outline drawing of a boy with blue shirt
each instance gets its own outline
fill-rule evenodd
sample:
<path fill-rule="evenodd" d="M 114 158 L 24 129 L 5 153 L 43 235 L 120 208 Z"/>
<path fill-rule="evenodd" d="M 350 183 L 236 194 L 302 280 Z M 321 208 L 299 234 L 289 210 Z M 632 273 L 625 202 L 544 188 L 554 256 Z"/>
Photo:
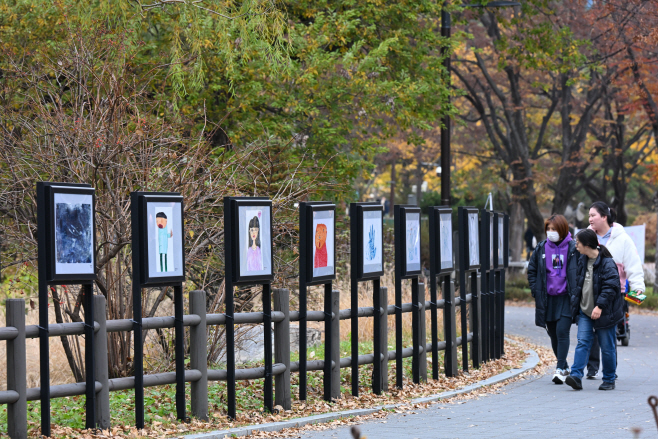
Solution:
<path fill-rule="evenodd" d="M 169 238 L 173 237 L 173 230 L 167 230 L 167 216 L 162 212 L 158 212 L 156 215 L 156 224 L 158 228 L 158 249 L 160 256 L 160 272 L 167 272 L 167 264 L 168 242 Z"/>

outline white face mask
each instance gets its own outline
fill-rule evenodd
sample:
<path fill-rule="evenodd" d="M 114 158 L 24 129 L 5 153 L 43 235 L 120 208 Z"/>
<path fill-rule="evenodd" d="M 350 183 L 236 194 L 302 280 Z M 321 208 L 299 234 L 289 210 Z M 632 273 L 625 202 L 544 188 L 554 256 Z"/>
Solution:
<path fill-rule="evenodd" d="M 559 233 L 554 231 L 548 231 L 547 234 L 547 238 L 552 242 L 557 242 L 560 240 L 559 235 Z"/>

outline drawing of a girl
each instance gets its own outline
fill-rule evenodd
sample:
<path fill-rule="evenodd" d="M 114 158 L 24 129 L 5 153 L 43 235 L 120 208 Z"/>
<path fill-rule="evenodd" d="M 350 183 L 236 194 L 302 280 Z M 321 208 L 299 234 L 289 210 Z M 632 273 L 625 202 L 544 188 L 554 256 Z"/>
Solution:
<path fill-rule="evenodd" d="M 318 268 L 327 267 L 328 258 L 327 251 L 326 241 L 327 235 L 327 228 L 325 224 L 318 224 L 316 228 L 315 240 L 315 244 L 316 248 L 314 262 L 314 268 Z"/>
<path fill-rule="evenodd" d="M 259 271 L 263 270 L 260 234 L 260 223 L 258 217 L 254 216 L 250 221 L 248 230 L 249 238 L 249 246 L 247 252 L 247 271 Z"/>

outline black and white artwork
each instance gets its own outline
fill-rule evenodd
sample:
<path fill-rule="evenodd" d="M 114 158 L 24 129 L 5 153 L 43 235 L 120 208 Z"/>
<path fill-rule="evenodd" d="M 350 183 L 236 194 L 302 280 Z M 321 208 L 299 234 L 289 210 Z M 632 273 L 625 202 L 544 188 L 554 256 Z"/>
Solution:
<path fill-rule="evenodd" d="M 382 238 L 383 222 L 382 211 L 363 211 L 363 228 L 362 232 L 363 238 L 363 273 L 373 273 L 382 271 L 383 261 L 383 242 Z"/>
<path fill-rule="evenodd" d="M 94 239 L 93 196 L 84 194 L 54 193 L 55 268 L 56 275 L 67 274 L 94 274 Z"/>
<path fill-rule="evenodd" d="M 452 249 L 452 225 L 451 223 L 452 219 L 451 214 L 445 213 L 441 213 L 439 219 L 440 254 L 441 269 L 453 268 Z"/>
<path fill-rule="evenodd" d="M 416 271 L 420 270 L 420 213 L 405 212 L 405 235 L 406 247 L 405 251 L 406 255 L 406 271 Z"/>
<path fill-rule="evenodd" d="M 152 278 L 165 277 L 178 277 L 184 275 L 183 259 L 184 260 L 182 213 L 182 204 L 178 202 L 158 201 L 152 199 L 157 197 L 150 197 L 146 204 L 147 226 L 148 266 L 148 276 Z"/>
<path fill-rule="evenodd" d="M 489 244 L 490 256 L 489 263 L 491 268 L 493 268 L 494 262 L 494 215 L 492 211 L 489 215 L 489 236 L 488 234 Z"/>
<path fill-rule="evenodd" d="M 239 205 L 238 210 L 239 264 L 241 277 L 258 276 L 268 276 L 272 274 L 272 247 L 270 207 L 266 205 L 261 206 L 247 205 Z"/>
<path fill-rule="evenodd" d="M 505 252 L 504 243 L 504 219 L 503 215 L 498 215 L 498 225 L 497 223 L 498 231 L 498 265 L 501 269 L 504 265 L 504 250 Z"/>
<path fill-rule="evenodd" d="M 479 255 L 479 243 L 478 220 L 478 213 L 468 213 L 468 221 L 469 253 L 469 266 L 475 266 L 480 264 Z"/>

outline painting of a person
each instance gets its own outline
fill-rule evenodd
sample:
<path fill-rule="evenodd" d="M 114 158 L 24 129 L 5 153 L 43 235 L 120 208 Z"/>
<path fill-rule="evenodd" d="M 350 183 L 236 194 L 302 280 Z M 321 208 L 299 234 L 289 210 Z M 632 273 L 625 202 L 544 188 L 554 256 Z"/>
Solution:
<path fill-rule="evenodd" d="M 248 226 L 249 244 L 247 251 L 247 271 L 251 272 L 263 270 L 263 266 L 261 245 L 260 222 L 258 216 L 254 216 L 250 221 Z"/>
<path fill-rule="evenodd" d="M 328 259 L 326 242 L 327 236 L 327 228 L 325 224 L 317 224 L 315 236 L 315 245 L 316 247 L 314 261 L 314 268 L 318 268 L 327 267 Z"/>
<path fill-rule="evenodd" d="M 169 238 L 173 237 L 173 230 L 167 229 L 167 224 L 168 220 L 166 214 L 163 212 L 158 212 L 156 215 L 156 225 L 158 229 L 158 250 L 160 258 L 160 272 L 165 272 L 169 271 L 167 265 L 168 242 Z"/>

